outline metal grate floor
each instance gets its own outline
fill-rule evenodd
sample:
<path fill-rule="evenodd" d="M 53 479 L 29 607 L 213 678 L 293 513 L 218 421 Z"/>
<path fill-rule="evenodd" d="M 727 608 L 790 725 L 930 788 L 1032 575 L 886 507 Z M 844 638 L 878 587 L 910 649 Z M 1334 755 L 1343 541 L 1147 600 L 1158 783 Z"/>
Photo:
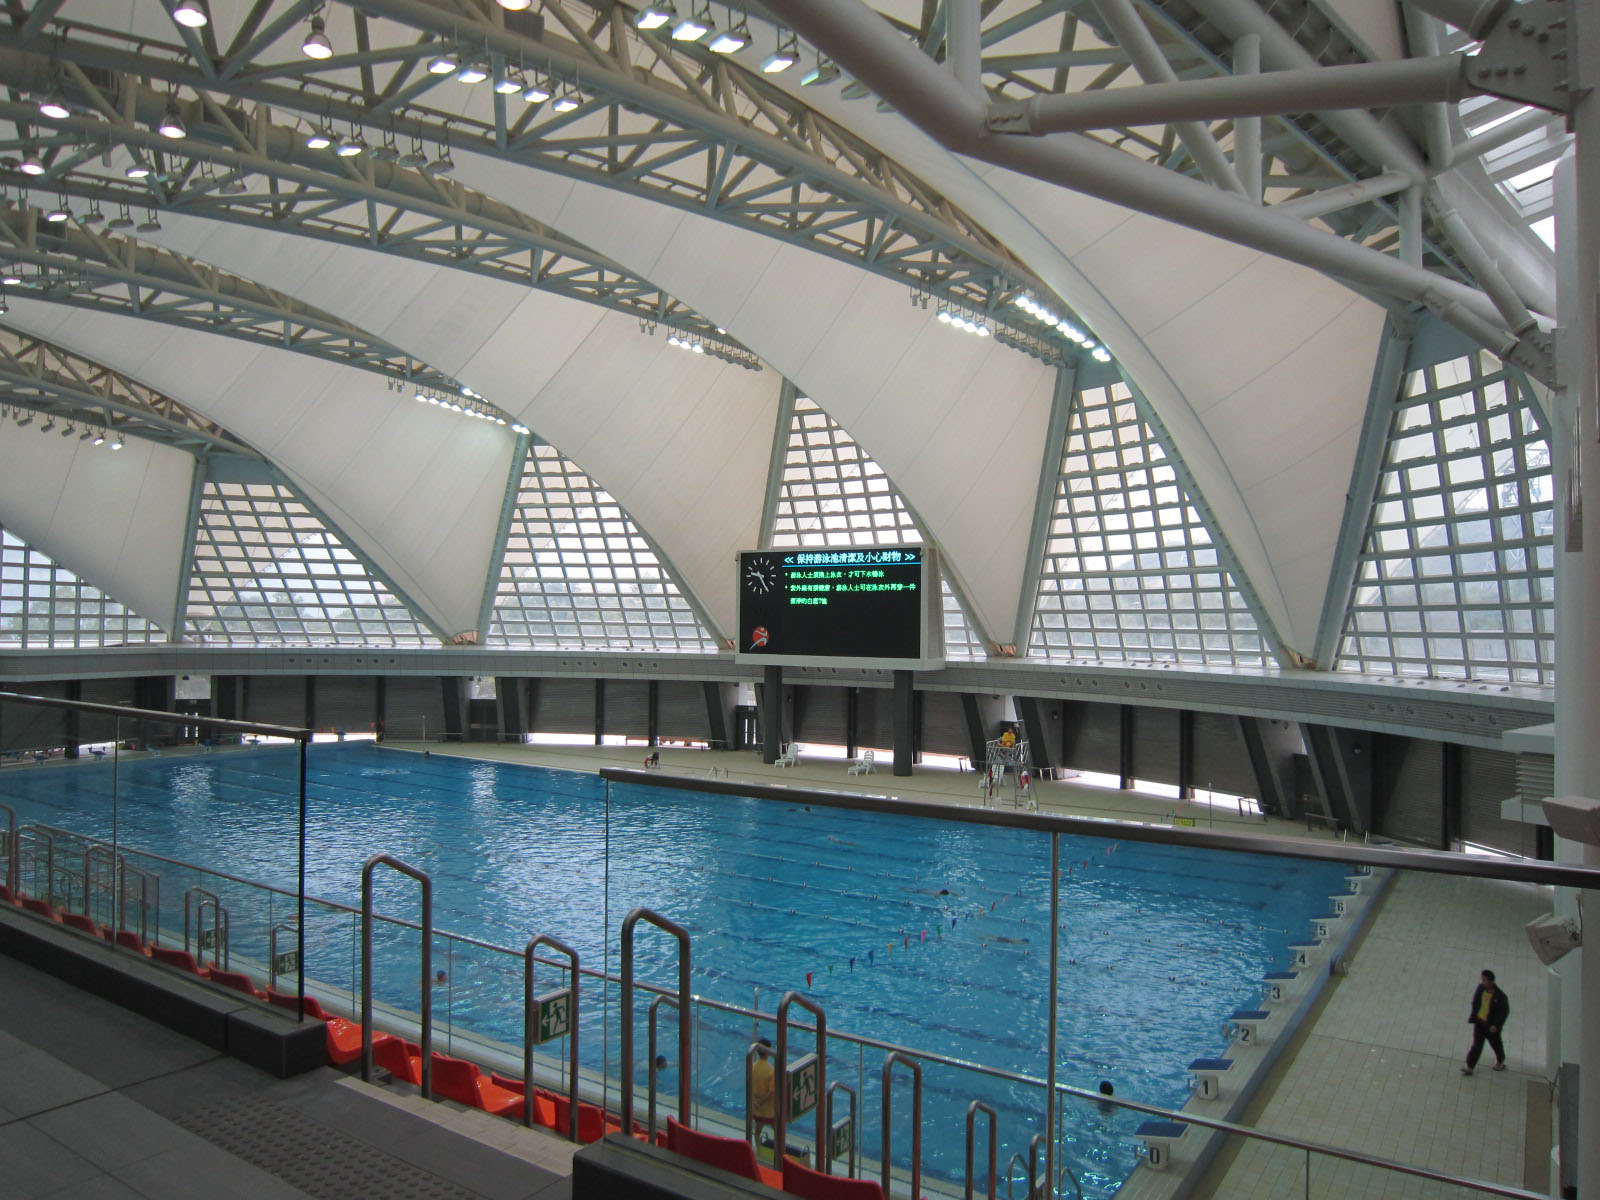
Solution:
<path fill-rule="evenodd" d="M 374 1185 L 381 1186 L 383 1196 L 397 1200 L 480 1200 L 480 1194 L 463 1188 L 348 1135 L 319 1124 L 280 1104 L 248 1100 L 197 1109 L 185 1115 L 178 1123 L 191 1132 L 314 1197 L 330 1200 L 373 1194 Z"/>

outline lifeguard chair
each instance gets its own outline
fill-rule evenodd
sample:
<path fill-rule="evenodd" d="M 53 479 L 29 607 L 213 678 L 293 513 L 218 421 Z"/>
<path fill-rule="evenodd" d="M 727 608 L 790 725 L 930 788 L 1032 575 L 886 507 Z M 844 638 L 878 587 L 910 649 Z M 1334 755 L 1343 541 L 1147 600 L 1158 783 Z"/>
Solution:
<path fill-rule="evenodd" d="M 986 742 L 985 765 L 981 785 L 985 806 L 992 800 L 998 803 L 999 798 L 1008 795 L 1011 806 L 1036 808 L 1033 775 L 1028 751 L 1029 743 L 1025 740 L 1017 740 L 1008 744 L 1002 738 Z"/>

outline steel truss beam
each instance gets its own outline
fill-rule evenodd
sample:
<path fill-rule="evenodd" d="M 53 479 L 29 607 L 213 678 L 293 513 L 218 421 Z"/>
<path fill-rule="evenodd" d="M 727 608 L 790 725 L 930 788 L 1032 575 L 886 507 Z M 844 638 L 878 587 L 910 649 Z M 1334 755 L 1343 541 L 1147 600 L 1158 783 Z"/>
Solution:
<path fill-rule="evenodd" d="M 304 353 L 386 376 L 393 381 L 442 392 L 458 392 L 460 384 L 391 345 L 346 322 L 282 294 L 179 255 L 110 233 L 91 232 L 64 222 L 49 222 L 33 207 L 0 209 L 0 259 L 35 268 L 34 273 L 19 272 L 22 281 L 14 290 L 53 303 L 117 313 Z"/>
<path fill-rule="evenodd" d="M 217 424 L 195 414 L 176 401 L 112 369 L 41 338 L 0 327 L 0 376 L 6 405 L 48 413 L 89 429 L 98 428 L 115 435 L 133 434 L 194 452 L 216 449 L 250 457 L 260 457 Z"/>
<path fill-rule="evenodd" d="M 707 54 L 697 62 L 669 40 L 635 31 L 620 10 L 584 19 L 558 2 L 545 8 L 565 38 L 520 14 L 489 13 L 420 0 L 373 0 L 360 6 L 371 38 L 368 48 L 324 61 L 243 62 L 237 54 L 198 62 L 181 38 L 160 44 L 105 28 L 47 23 L 49 53 L 98 81 L 108 71 L 141 77 L 184 94 L 253 101 L 309 118 L 459 148 L 632 192 L 767 234 L 993 312 L 1018 290 L 1042 285 L 974 222 L 880 151 L 760 78 Z M 581 86 L 584 104 L 574 113 L 555 113 L 549 105 L 512 110 L 500 97 L 491 116 L 425 108 L 421 103 L 442 78 L 418 71 L 418 61 L 446 51 L 491 58 L 496 70 L 528 68 L 559 84 Z M 34 49 L 18 28 L 0 28 L 0 48 Z M 353 70 L 372 85 L 345 82 Z"/>
<path fill-rule="evenodd" d="M 446 179 L 369 154 L 346 158 L 307 147 L 303 131 L 273 122 L 271 109 L 258 105 L 252 114 L 205 99 L 189 115 L 186 138 L 171 140 L 153 131 L 167 100 L 133 76 L 100 72 L 97 82 L 69 68 L 62 92 L 80 114 L 48 124 L 56 140 L 32 139 L 47 169 L 36 179 L 5 171 L 0 178 L 13 185 L 47 189 L 99 205 L 146 206 L 366 248 L 482 274 L 611 308 L 643 321 L 668 325 L 701 340 L 710 352 L 754 367 L 757 358 L 688 307 L 606 257 L 499 202 Z M 44 55 L 0 50 L 0 82 L 23 93 L 51 85 L 57 66 Z M 152 169 L 142 181 L 105 169 L 104 148 L 120 145 Z M 32 105 L 0 99 L 0 118 L 21 127 L 38 118 Z"/>

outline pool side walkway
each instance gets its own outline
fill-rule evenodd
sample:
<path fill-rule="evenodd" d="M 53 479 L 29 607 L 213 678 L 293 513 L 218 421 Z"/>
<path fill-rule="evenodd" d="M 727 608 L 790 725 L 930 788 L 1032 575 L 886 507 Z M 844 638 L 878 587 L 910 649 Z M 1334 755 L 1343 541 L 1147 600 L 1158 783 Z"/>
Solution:
<path fill-rule="evenodd" d="M 287 1082 L 277 1080 L 0 956 L 0 1197 L 211 1197 L 226 1188 L 251 1197 L 518 1197 L 567 1200 L 571 1147 L 556 1137 L 479 1114 L 360 1084 L 326 1068 Z M 1373 922 L 1259 1094 L 1245 1122 L 1271 1131 L 1514 1186 L 1545 1188 L 1546 1157 L 1549 1093 L 1545 1078 L 1546 971 L 1528 950 L 1520 925 L 1550 906 L 1540 888 L 1413 874 L 1399 879 L 1379 905 Z M 753 753 L 662 748 L 662 771 L 698 778 L 725 766 L 730 779 L 979 805 L 977 774 L 921 767 L 913 777 L 846 775 L 843 761 L 805 758 L 791 768 L 765 767 Z M 1304 1154 L 1253 1145 L 1225 1150 L 1197 1195 L 1256 1200 L 1306 1194 Z M 1514 1007 L 1507 1031 L 1508 1071 L 1458 1073 L 1467 1044 L 1466 1009 L 1479 969 L 1494 968 Z M 1166 821 L 1177 805 L 1169 799 L 1048 781 L 1037 784 L 1042 810 L 1107 818 Z M 639 747 L 535 747 L 474 745 L 428 751 L 591 771 L 603 766 L 639 768 L 645 752 Z M 1444 1194 L 1438 1186 L 1318 1163 L 1309 1195 L 1427 1197 Z M 1326 840 L 1299 824 L 1189 808 L 1199 824 Z M 1153 1195 L 1139 1179 L 1123 1194 Z"/>

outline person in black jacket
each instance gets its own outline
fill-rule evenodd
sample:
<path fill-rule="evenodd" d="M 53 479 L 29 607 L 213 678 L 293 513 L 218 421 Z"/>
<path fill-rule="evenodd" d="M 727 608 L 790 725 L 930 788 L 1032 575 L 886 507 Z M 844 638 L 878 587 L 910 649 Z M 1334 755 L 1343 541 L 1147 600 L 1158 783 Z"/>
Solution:
<path fill-rule="evenodd" d="M 1506 1068 L 1505 1055 L 1502 1034 L 1510 1010 L 1509 1001 L 1504 992 L 1497 988 L 1494 973 L 1485 969 L 1481 975 L 1481 981 L 1473 995 L 1468 1019 L 1473 1028 L 1473 1040 L 1461 1071 L 1465 1075 L 1472 1075 L 1486 1042 L 1495 1053 L 1497 1060 L 1493 1070 L 1500 1071 Z"/>

